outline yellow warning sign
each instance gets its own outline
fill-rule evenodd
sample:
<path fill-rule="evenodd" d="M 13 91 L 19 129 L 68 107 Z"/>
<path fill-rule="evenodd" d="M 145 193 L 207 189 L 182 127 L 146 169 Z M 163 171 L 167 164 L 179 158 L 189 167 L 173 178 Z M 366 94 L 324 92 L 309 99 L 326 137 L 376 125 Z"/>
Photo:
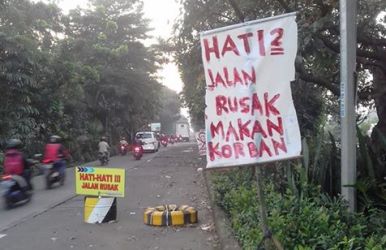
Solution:
<path fill-rule="evenodd" d="M 99 196 L 112 197 L 124 197 L 125 187 L 125 170 L 116 168 L 106 168 L 84 167 L 77 167 L 75 171 L 76 189 L 76 194 L 81 195 Z"/>

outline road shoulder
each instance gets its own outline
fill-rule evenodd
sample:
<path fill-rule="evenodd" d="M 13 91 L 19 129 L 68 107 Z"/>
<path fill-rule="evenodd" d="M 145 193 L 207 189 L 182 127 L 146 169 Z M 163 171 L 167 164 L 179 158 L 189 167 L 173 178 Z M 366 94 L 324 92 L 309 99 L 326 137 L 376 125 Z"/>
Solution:
<path fill-rule="evenodd" d="M 213 216 L 215 223 L 215 227 L 217 235 L 221 249 L 226 250 L 240 250 L 242 249 L 233 234 L 229 220 L 227 216 L 221 208 L 216 204 L 215 197 L 215 191 L 211 182 L 211 174 L 213 173 L 207 170 L 202 171 L 207 190 Z M 204 159 L 202 159 L 200 164 L 204 170 L 206 164 Z"/>

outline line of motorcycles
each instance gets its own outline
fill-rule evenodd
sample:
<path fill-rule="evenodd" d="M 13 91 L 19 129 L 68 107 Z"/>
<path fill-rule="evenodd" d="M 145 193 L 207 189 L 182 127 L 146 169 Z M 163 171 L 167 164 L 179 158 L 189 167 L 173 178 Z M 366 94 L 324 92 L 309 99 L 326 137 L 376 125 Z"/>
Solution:
<path fill-rule="evenodd" d="M 183 140 L 182 136 L 178 136 L 170 135 L 172 136 L 167 136 L 167 138 L 163 140 L 167 141 L 165 142 L 168 143 L 172 144 L 176 143 L 183 142 Z"/>
<path fill-rule="evenodd" d="M 30 187 L 25 178 L 19 175 L 5 175 L 1 177 L 0 185 L 4 202 L 5 209 L 10 209 L 27 203 L 31 200 L 33 192 L 32 190 L 32 186 Z M 41 157 L 41 155 L 35 155 L 33 159 L 28 160 L 32 177 L 38 175 L 44 174 L 45 180 L 46 189 L 50 189 L 56 186 L 60 186 L 64 185 L 65 177 L 65 171 L 61 172 L 56 168 L 54 168 L 52 163 L 42 164 L 37 158 Z"/>
<path fill-rule="evenodd" d="M 142 146 L 140 145 L 135 145 L 132 149 L 132 153 L 133 157 L 137 160 L 140 160 L 142 157 L 144 153 L 144 150 Z M 109 156 L 107 152 L 104 153 L 100 152 L 98 154 L 98 158 L 100 162 L 101 166 L 109 165 L 108 164 L 109 160 Z M 127 145 L 120 145 L 119 150 L 119 154 L 122 156 L 128 155 L 127 154 L 129 150 L 129 146 Z"/>
<path fill-rule="evenodd" d="M 168 136 L 166 137 L 161 139 L 161 146 L 162 144 L 165 148 L 169 144 L 173 145 L 175 143 L 183 142 L 183 140 L 181 136 L 177 137 L 178 136 Z"/>
<path fill-rule="evenodd" d="M 142 157 L 144 153 L 144 149 L 143 149 L 142 145 L 134 145 L 132 149 L 132 154 L 135 160 L 140 160 Z M 120 155 L 123 156 L 127 154 L 129 150 L 129 146 L 127 145 L 120 145 Z M 101 158 L 100 160 L 102 165 L 103 165 L 102 160 Z"/>
<path fill-rule="evenodd" d="M 140 160 L 142 157 L 144 153 L 144 149 L 143 149 L 142 145 L 136 145 L 132 148 L 132 152 L 133 156 L 136 160 Z M 182 140 L 182 137 L 180 140 L 178 137 L 174 138 L 175 137 L 167 137 L 169 138 L 164 138 L 160 139 L 159 143 L 166 148 L 169 143 L 172 144 L 183 141 Z M 120 155 L 123 156 L 127 154 L 129 150 L 129 146 L 127 145 L 120 145 L 119 152 L 120 150 Z M 106 155 L 100 154 L 99 157 L 99 159 L 101 163 L 101 165 L 107 165 L 108 163 L 108 156 Z"/>

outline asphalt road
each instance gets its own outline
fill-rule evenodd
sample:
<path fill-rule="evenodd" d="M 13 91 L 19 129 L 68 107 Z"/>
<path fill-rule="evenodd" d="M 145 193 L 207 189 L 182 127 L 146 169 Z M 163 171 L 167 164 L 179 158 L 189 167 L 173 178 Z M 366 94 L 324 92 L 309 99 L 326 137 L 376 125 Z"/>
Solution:
<path fill-rule="evenodd" d="M 0 250 L 14 250 L 35 249 L 39 250 L 64 249 L 163 249 L 171 250 L 176 249 L 218 249 L 217 237 L 213 229 L 213 219 L 202 174 L 196 170 L 203 163 L 199 161 L 196 144 L 183 143 L 162 148 L 158 153 L 147 154 L 139 161 L 135 161 L 131 155 L 112 157 L 108 167 L 126 168 L 126 197 L 117 199 L 118 221 L 114 223 L 102 224 L 86 224 L 83 219 L 83 196 L 75 196 L 74 170 L 69 168 L 65 186 L 45 191 L 43 177 L 34 177 L 35 192 L 32 201 L 24 206 L 11 210 L 0 210 Z M 198 211 L 199 224 L 182 227 L 152 227 L 143 224 L 143 210 L 149 206 L 156 206 L 162 204 L 185 204 L 195 207 Z M 96 162 L 84 164 L 90 166 L 97 166 Z"/>

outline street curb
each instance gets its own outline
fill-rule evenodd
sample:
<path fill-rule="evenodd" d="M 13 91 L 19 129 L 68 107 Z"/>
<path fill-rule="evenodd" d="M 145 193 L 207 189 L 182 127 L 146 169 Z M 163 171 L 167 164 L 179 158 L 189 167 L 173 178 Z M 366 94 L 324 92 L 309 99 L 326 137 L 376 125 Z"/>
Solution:
<path fill-rule="evenodd" d="M 215 223 L 215 227 L 221 248 L 223 250 L 240 250 L 242 249 L 233 234 L 228 218 L 221 208 L 217 206 L 214 197 L 214 191 L 211 184 L 210 179 L 210 171 L 202 171 L 208 193 L 210 204 L 212 209 L 211 209 Z"/>

